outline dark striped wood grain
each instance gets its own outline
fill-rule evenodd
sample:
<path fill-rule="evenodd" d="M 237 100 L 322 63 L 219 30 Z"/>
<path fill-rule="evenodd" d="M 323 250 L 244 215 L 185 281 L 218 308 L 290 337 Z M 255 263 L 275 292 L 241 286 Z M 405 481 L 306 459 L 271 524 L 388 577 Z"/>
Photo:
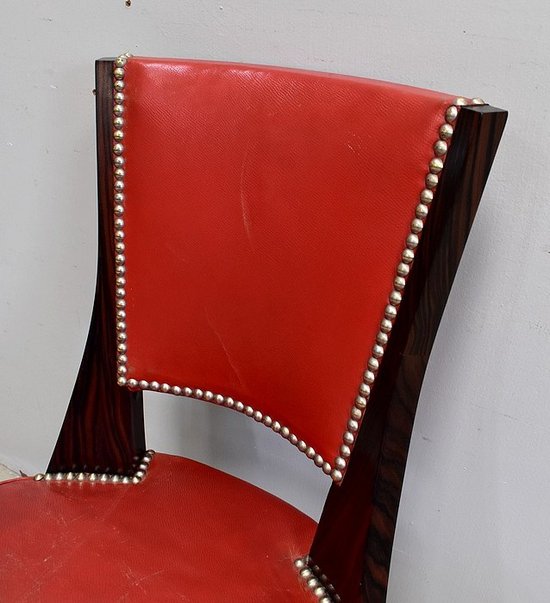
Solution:
<path fill-rule="evenodd" d="M 112 59 L 96 61 L 96 109 L 97 131 L 99 239 L 98 244 L 98 263 L 95 300 L 89 333 L 82 362 L 61 431 L 47 470 L 48 472 L 89 471 L 124 474 L 134 473 L 137 459 L 142 457 L 145 451 L 142 392 L 132 392 L 116 385 L 116 350 L 115 277 L 113 224 L 112 129 Z"/>
<path fill-rule="evenodd" d="M 311 551 L 312 559 L 331 580 L 344 603 L 366 602 L 376 603 L 385 601 L 393 541 L 407 457 L 416 409 L 428 360 L 437 331 L 483 190 L 506 122 L 507 112 L 488 106 L 462 108 L 457 121 L 453 141 L 431 210 L 422 237 L 397 318 L 343 484 L 331 487 Z"/>

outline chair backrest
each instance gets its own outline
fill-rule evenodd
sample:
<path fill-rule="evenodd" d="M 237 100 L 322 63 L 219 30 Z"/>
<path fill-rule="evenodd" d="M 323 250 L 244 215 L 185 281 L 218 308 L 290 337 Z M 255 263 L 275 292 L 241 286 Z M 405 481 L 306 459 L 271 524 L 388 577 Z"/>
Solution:
<path fill-rule="evenodd" d="M 122 382 L 131 387 L 191 396 L 233 408 L 279 432 L 337 481 L 341 481 L 391 330 L 452 134 L 456 112 L 450 95 L 357 78 L 256 66 L 193 61 L 130 58 L 115 70 L 114 150 L 117 167 L 114 185 L 117 198 L 117 264 L 121 283 L 117 294 L 127 302 L 117 326 L 126 343 L 117 363 Z"/>
<path fill-rule="evenodd" d="M 148 390 L 193 397 L 240 411 L 285 437 L 334 480 L 311 554 L 346 602 L 357 600 L 360 582 L 369 601 L 385 594 L 393 534 L 412 422 L 430 349 L 507 115 L 479 101 L 359 78 L 262 66 L 121 56 L 114 61 L 98 61 L 98 141 L 100 208 L 99 270 L 93 321 L 85 356 L 62 431 L 48 470 L 108 470 L 125 475 L 132 472 L 145 449 L 140 391 Z"/>

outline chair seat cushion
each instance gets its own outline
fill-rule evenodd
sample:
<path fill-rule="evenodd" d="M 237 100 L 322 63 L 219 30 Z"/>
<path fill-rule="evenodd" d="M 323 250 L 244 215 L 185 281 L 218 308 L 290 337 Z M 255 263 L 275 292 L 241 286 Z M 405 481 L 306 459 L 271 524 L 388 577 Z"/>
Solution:
<path fill-rule="evenodd" d="M 279 499 L 247 483 L 194 461 L 168 455 L 156 454 L 146 477 L 139 485 L 18 479 L 0 484 L 0 602 L 149 602 L 153 601 L 218 602 L 309 602 L 317 600 L 304 586 L 293 564 L 294 560 L 308 553 L 316 525 L 310 518 Z"/>

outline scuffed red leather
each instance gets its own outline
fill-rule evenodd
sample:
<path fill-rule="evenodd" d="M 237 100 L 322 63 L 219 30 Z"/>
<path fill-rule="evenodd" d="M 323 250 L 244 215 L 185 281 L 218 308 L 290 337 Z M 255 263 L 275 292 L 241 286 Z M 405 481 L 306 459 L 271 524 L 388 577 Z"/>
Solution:
<path fill-rule="evenodd" d="M 281 422 L 331 463 L 338 454 L 351 408 L 373 344 L 424 181 L 446 108 L 453 100 L 448 95 L 359 78 L 235 64 L 132 58 L 127 63 L 125 81 L 126 230 L 128 378 L 153 380 L 230 395 Z"/>
<path fill-rule="evenodd" d="M 183 601 L 194 603 L 226 603 L 311 602 L 316 599 L 304 587 L 292 561 L 308 552 L 315 528 L 313 521 L 284 502 L 242 481 L 193 461 L 166 455 L 156 455 L 147 478 L 139 485 L 63 482 L 35 482 L 29 479 L 16 480 L 0 485 L 2 505 L 0 512 L 0 600 L 4 603 L 111 603 L 118 602 L 141 603 Z"/>

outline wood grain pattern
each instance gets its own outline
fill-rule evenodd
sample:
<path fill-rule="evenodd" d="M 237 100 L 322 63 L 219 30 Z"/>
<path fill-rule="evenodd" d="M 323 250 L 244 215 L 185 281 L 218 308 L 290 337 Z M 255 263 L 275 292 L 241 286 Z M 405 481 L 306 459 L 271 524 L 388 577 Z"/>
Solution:
<path fill-rule="evenodd" d="M 113 187 L 111 147 L 112 133 L 112 59 L 96 61 L 96 108 L 97 130 L 99 237 L 98 246 L 98 262 L 95 301 L 87 343 L 77 379 L 59 437 L 47 470 L 48 472 L 89 471 L 123 474 L 133 473 L 138 459 L 142 457 L 145 451 L 142 392 L 132 392 L 116 385 L 115 277 L 113 223 Z"/>
<path fill-rule="evenodd" d="M 328 496 L 311 551 L 311 557 L 329 577 L 344 603 L 363 601 L 374 603 L 385 601 L 393 541 L 407 457 L 415 414 L 425 372 L 434 340 L 484 187 L 506 122 L 507 112 L 487 106 L 462 108 L 458 119 L 452 144 L 429 217 L 426 224 L 393 331 L 371 397 L 346 477 L 341 487 L 333 486 Z"/>

